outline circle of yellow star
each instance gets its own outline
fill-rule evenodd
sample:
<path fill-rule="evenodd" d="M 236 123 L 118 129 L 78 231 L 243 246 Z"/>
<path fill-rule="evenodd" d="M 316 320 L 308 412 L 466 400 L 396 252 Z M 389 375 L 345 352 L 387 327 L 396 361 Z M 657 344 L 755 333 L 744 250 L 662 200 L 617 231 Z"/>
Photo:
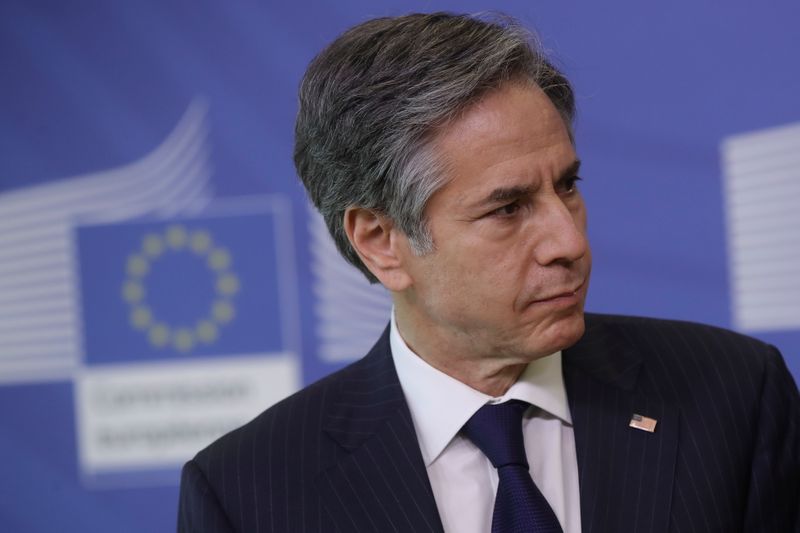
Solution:
<path fill-rule="evenodd" d="M 215 244 L 210 233 L 205 230 L 188 230 L 183 224 L 171 224 L 161 233 L 148 233 L 143 237 L 140 249 L 127 258 L 125 266 L 126 277 L 121 288 L 121 295 L 130 307 L 129 321 L 132 327 L 143 332 L 151 345 L 157 348 L 165 348 L 169 346 L 182 353 L 187 353 L 199 345 L 209 345 L 219 338 L 221 328 L 233 321 L 237 313 L 233 299 L 241 290 L 241 281 L 232 270 L 233 258 L 228 250 Z M 178 324 L 169 324 L 158 318 L 147 304 L 147 278 L 165 254 L 182 252 L 188 250 L 205 264 L 214 276 L 214 298 L 208 309 L 208 314 L 197 319 L 193 326 Z"/>

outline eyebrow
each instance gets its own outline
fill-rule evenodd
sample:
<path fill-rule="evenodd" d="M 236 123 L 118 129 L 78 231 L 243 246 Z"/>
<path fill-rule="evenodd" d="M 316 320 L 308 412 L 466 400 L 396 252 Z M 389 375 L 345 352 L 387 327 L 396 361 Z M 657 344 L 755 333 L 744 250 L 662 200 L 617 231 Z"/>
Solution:
<path fill-rule="evenodd" d="M 509 187 L 502 187 L 494 189 L 486 197 L 475 204 L 476 207 L 480 207 L 506 203 L 525 197 L 531 194 L 533 187 L 529 186 L 513 186 Z M 559 179 L 576 175 L 581 167 L 581 160 L 576 160 L 562 172 Z"/>

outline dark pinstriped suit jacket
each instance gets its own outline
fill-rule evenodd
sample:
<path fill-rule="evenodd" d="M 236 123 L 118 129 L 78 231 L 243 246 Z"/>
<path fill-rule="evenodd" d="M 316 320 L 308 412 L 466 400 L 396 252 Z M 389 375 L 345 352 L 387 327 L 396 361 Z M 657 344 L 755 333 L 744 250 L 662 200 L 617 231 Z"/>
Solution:
<path fill-rule="evenodd" d="M 797 388 L 777 351 L 761 342 L 723 330 L 692 324 L 648 319 L 587 315 L 587 332 L 577 345 L 563 352 L 564 375 L 574 426 L 579 472 L 583 532 L 800 532 L 800 404 Z M 392 361 L 386 332 L 366 357 L 277 404 L 240 429 L 225 436 L 201 452 L 183 470 L 179 515 L 179 531 L 226 532 L 414 532 L 443 531 L 409 412 Z M 655 434 L 627 427 L 634 412 L 659 420 Z"/>

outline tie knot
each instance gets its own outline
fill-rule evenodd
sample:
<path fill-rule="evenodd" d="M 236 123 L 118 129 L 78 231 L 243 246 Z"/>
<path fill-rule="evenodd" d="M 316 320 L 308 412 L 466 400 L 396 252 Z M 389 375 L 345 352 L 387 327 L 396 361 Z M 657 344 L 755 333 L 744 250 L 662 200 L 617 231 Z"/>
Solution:
<path fill-rule="evenodd" d="M 522 429 L 522 417 L 529 404 L 518 400 L 511 400 L 500 404 L 487 404 L 482 407 L 468 420 L 463 429 L 464 433 L 484 454 L 496 468 L 513 464 L 520 465 L 527 469 L 528 465 L 524 444 Z"/>

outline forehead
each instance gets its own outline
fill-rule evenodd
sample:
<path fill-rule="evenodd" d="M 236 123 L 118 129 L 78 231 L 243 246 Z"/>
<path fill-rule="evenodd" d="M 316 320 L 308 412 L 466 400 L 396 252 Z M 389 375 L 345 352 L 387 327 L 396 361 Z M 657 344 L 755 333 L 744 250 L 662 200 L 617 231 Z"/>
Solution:
<path fill-rule="evenodd" d="M 497 181 L 517 181 L 519 185 L 536 186 L 536 182 L 545 179 L 555 179 L 575 162 L 576 156 L 565 122 L 553 104 L 539 87 L 515 83 L 506 85 L 487 94 L 438 131 L 432 143 L 435 152 L 443 162 L 447 183 L 440 192 L 444 194 L 454 194 L 454 189 L 459 196 L 479 194 L 485 189 L 498 185 Z"/>

